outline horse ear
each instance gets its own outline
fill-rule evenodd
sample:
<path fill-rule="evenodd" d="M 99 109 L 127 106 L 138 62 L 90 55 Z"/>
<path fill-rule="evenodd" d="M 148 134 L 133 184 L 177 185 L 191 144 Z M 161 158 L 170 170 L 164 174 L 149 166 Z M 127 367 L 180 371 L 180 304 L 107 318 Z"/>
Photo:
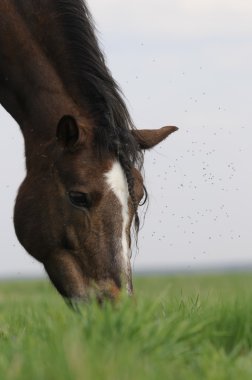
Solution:
<path fill-rule="evenodd" d="M 174 126 L 166 126 L 164 127 L 159 129 L 153 130 L 146 130 L 148 129 L 140 130 L 131 130 L 132 134 L 136 140 L 140 147 L 140 148 L 144 150 L 152 148 L 158 144 L 162 141 L 169 135 L 174 132 L 178 130 L 178 128 Z"/>
<path fill-rule="evenodd" d="M 57 129 L 56 136 L 59 142 L 66 148 L 72 149 L 75 148 L 84 142 L 84 133 L 83 129 L 79 126 L 77 121 L 74 117 L 69 115 L 64 115 L 60 120 L 58 124 Z"/>

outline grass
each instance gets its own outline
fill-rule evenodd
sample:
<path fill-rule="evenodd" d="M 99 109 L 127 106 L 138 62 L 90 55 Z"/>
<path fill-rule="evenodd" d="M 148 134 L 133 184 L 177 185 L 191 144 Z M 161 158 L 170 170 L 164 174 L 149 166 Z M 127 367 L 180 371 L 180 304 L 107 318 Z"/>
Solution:
<path fill-rule="evenodd" d="M 90 380 L 141 380 L 158 379 L 187 380 L 196 379 L 213 380 L 252 379 L 252 274 L 247 274 L 228 275 L 139 277 L 135 278 L 135 287 L 136 295 L 134 299 L 123 298 L 117 305 L 106 304 L 102 309 L 94 303 L 83 307 L 80 315 L 72 313 L 47 281 L 0 282 L 0 380 L 7 380 Z"/>

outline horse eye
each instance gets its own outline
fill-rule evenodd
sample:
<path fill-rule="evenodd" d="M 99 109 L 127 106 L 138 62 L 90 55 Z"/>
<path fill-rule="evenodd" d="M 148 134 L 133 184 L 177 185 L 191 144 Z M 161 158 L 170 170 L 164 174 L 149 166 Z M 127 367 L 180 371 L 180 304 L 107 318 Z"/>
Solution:
<path fill-rule="evenodd" d="M 87 193 L 75 192 L 72 191 L 68 193 L 69 197 L 70 200 L 73 205 L 80 208 L 90 208 L 91 206 L 91 202 L 90 198 Z"/>

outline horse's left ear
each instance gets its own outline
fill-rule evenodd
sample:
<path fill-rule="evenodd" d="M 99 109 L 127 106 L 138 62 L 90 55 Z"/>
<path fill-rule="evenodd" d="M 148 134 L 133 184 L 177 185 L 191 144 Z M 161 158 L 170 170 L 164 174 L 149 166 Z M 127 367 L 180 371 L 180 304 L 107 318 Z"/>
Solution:
<path fill-rule="evenodd" d="M 178 128 L 174 126 L 166 126 L 164 127 L 159 129 L 153 130 L 131 130 L 132 134 L 138 143 L 141 149 L 143 149 L 143 150 L 152 148 L 158 144 L 162 141 L 172 133 L 178 130 Z"/>
<path fill-rule="evenodd" d="M 72 116 L 68 115 L 64 115 L 60 120 L 58 124 L 57 129 L 56 136 L 58 141 L 62 144 L 64 148 L 72 149 L 76 149 L 79 145 L 83 144 L 85 139 L 85 133 L 83 129 L 79 124 L 77 120 Z"/>

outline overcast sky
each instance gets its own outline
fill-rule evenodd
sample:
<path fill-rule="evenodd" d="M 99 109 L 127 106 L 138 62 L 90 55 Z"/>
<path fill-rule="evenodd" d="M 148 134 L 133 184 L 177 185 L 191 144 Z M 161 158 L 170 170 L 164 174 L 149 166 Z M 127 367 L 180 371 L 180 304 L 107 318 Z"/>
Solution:
<path fill-rule="evenodd" d="M 251 126 L 252 116 L 251 96 L 252 88 L 252 22 L 252 2 L 248 0 L 131 0 L 91 0 L 90 4 L 99 32 L 100 41 L 112 73 L 121 86 L 136 125 L 140 128 L 156 128 L 166 125 L 177 125 L 180 129 L 159 147 L 145 155 L 145 174 L 149 197 L 149 207 L 139 239 L 139 252 L 133 261 L 135 269 L 178 268 L 187 271 L 202 267 L 242 264 L 252 264 L 252 130 Z M 0 276 L 13 275 L 39 274 L 43 270 L 20 246 L 15 236 L 12 221 L 14 201 L 18 187 L 24 176 L 23 140 L 18 127 L 9 115 L 0 107 L 0 115 L 2 135 L 0 141 L 0 207 L 1 255 Z"/>

